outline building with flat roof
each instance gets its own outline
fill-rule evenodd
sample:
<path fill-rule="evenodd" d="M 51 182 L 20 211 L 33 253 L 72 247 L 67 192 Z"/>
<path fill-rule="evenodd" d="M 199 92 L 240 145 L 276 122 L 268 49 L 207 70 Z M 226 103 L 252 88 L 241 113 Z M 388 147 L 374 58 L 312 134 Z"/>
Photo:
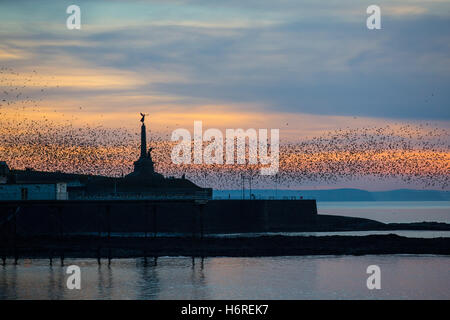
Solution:
<path fill-rule="evenodd" d="M 4 184 L 0 185 L 0 200 L 68 200 L 67 183 L 47 183 L 45 184 Z"/>
<path fill-rule="evenodd" d="M 0 168 L 5 174 L 7 184 L 45 184 L 66 183 L 69 199 L 182 199 L 203 199 L 208 200 L 212 198 L 212 189 L 200 187 L 184 177 L 180 178 L 166 177 L 154 170 L 154 163 L 151 154 L 152 148 L 147 149 L 146 132 L 146 127 L 144 121 L 145 117 L 142 113 L 140 157 L 134 163 L 134 171 L 124 177 L 111 177 L 92 175 L 73 174 L 69 173 L 36 171 L 29 168 L 25 170 L 10 170 L 5 162 L 3 168 L 0 161 Z"/>

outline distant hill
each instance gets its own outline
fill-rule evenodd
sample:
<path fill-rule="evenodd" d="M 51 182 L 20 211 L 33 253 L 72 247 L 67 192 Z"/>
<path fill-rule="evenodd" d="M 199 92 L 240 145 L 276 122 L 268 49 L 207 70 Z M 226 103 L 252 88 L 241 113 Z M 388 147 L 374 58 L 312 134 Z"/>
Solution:
<path fill-rule="evenodd" d="M 315 199 L 319 201 L 450 201 L 450 191 L 428 190 L 422 190 L 402 189 L 387 191 L 380 191 L 374 192 L 357 189 L 337 189 L 315 190 L 270 190 L 260 189 L 251 191 L 257 199 L 268 199 L 272 197 L 283 198 L 289 198 L 294 197 L 298 199 L 301 195 L 305 199 Z M 226 199 L 229 197 L 232 199 L 242 199 L 242 190 L 214 190 L 213 194 L 214 198 L 219 198 Z M 245 197 L 249 199 L 249 190 L 245 190 Z"/>

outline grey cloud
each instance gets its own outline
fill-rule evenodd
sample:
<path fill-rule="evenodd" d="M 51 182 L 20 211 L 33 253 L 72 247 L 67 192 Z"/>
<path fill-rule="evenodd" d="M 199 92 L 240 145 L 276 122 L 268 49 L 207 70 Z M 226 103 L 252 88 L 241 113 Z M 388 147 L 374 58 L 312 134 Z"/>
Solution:
<path fill-rule="evenodd" d="M 370 31 L 365 28 L 365 21 L 358 22 L 335 19 L 310 19 L 295 21 L 291 20 L 277 24 L 257 27 L 227 28 L 172 26 L 159 26 L 135 27 L 82 34 L 78 37 L 86 46 L 41 45 L 34 49 L 34 56 L 48 63 L 55 56 L 64 55 L 86 61 L 93 66 L 106 67 L 145 73 L 151 69 L 172 74 L 179 73 L 189 81 L 166 83 L 153 83 L 135 88 L 134 92 L 146 93 L 150 92 L 186 98 L 191 96 L 191 102 L 208 100 L 214 103 L 241 103 L 258 104 L 270 111 L 281 111 L 336 115 L 345 115 L 419 119 L 450 119 L 450 38 L 450 20 L 440 16 L 421 15 L 383 18 L 383 29 L 379 31 Z M 49 34 L 39 34 L 39 39 L 61 40 L 60 36 Z M 260 4 L 260 9 L 269 4 L 265 2 Z M 287 8 L 280 5 L 279 12 Z"/>

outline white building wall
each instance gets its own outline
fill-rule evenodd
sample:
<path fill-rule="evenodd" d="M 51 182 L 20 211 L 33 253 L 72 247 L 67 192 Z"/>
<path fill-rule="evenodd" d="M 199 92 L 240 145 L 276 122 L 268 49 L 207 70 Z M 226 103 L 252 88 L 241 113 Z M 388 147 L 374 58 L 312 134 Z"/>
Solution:
<path fill-rule="evenodd" d="M 65 183 L 57 183 L 56 186 L 56 199 L 59 200 L 68 200 L 67 184 Z"/>

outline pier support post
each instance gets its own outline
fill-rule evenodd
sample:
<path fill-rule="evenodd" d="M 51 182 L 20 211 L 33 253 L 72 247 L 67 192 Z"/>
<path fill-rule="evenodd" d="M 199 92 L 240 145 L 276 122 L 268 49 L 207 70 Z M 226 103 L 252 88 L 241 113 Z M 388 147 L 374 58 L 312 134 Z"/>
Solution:
<path fill-rule="evenodd" d="M 64 266 L 64 256 L 65 258 L 64 246 L 65 244 L 63 240 L 64 240 L 64 236 L 63 219 L 63 210 L 62 206 L 58 206 L 57 209 L 58 222 L 59 230 L 59 236 L 60 244 L 64 247 L 62 247 L 60 255 L 61 262 L 61 266 Z"/>
<path fill-rule="evenodd" d="M 196 211 L 198 212 L 198 216 L 200 232 L 200 239 L 203 240 L 204 234 L 204 206 L 206 205 L 207 201 L 208 200 L 197 200 L 195 201 Z"/>
<path fill-rule="evenodd" d="M 195 240 L 196 236 L 197 228 L 197 221 L 198 211 L 198 207 L 195 202 L 194 205 L 194 209 L 192 213 L 192 240 Z"/>
<path fill-rule="evenodd" d="M 156 204 L 153 204 L 153 209 L 152 207 L 153 215 L 153 238 L 156 238 L 157 236 L 157 211 Z"/>
<path fill-rule="evenodd" d="M 145 221 L 144 232 L 144 247 L 143 252 L 144 260 L 144 264 L 147 265 L 147 243 L 149 228 L 149 207 L 147 202 L 145 202 L 144 207 L 144 217 Z"/>
<path fill-rule="evenodd" d="M 111 209 L 110 205 L 107 205 L 106 208 L 107 227 L 107 236 L 108 242 L 109 242 L 111 235 Z"/>
<path fill-rule="evenodd" d="M 147 201 L 144 206 L 144 216 L 145 222 L 144 231 L 144 235 L 145 239 L 147 239 L 149 228 L 149 211 Z"/>
<path fill-rule="evenodd" d="M 61 206 L 58 206 L 57 211 L 59 212 L 57 213 L 58 217 L 59 233 L 60 240 L 62 240 L 64 236 L 63 221 L 63 210 Z"/>
<path fill-rule="evenodd" d="M 1 253 L 2 265 L 5 266 L 6 264 L 6 257 L 7 253 L 6 255 L 7 247 L 7 239 L 4 237 L 3 236 L 2 243 L 2 249 L 1 247 L 2 251 Z"/>
<path fill-rule="evenodd" d="M 2 250 L 2 265 L 5 266 L 6 264 L 6 258 L 9 245 L 9 241 L 6 228 L 6 225 L 3 225 L 4 230 L 0 230 L 1 235 L 2 235 L 1 239 L 2 243 L 1 242 Z M 8 210 L 7 213 L 8 215 Z"/>
<path fill-rule="evenodd" d="M 111 209 L 110 205 L 108 205 L 106 206 L 107 224 L 107 234 L 108 252 L 108 265 L 112 264 L 111 263 L 111 223 Z"/>
<path fill-rule="evenodd" d="M 98 238 L 100 239 L 102 235 L 102 208 L 103 207 L 99 206 L 97 212 L 99 213 L 97 214 L 98 220 Z"/>
<path fill-rule="evenodd" d="M 102 228 L 102 220 L 103 216 L 102 209 L 103 209 L 101 205 L 99 205 L 97 212 L 99 213 L 97 214 L 98 220 L 98 232 L 97 241 L 98 239 L 97 251 L 96 256 L 97 254 L 97 260 L 99 267 L 101 264 L 101 254 Z"/>
<path fill-rule="evenodd" d="M 99 245 L 97 248 L 97 260 L 99 267 L 101 264 L 101 249 Z"/>
<path fill-rule="evenodd" d="M 6 264 L 6 260 L 7 252 L 9 249 L 9 230 L 6 228 L 10 226 L 9 225 L 8 223 L 3 224 L 5 225 L 0 226 L 0 228 L 4 228 L 2 229 L 4 230 L 0 229 L 1 239 L 0 237 L 1 244 L 2 264 L 4 267 Z M 6 215 L 5 216 L 9 215 L 10 208 L 6 207 L 5 211 Z"/>
<path fill-rule="evenodd" d="M 199 206 L 200 214 L 200 239 L 203 240 L 204 234 L 204 204 L 200 204 Z"/>
<path fill-rule="evenodd" d="M 17 213 L 20 209 L 20 207 L 17 207 L 15 211 L 14 209 L 13 216 L 13 224 L 12 222 L 13 228 L 12 232 L 13 244 L 14 263 L 16 266 L 18 262 L 17 239 Z"/>

